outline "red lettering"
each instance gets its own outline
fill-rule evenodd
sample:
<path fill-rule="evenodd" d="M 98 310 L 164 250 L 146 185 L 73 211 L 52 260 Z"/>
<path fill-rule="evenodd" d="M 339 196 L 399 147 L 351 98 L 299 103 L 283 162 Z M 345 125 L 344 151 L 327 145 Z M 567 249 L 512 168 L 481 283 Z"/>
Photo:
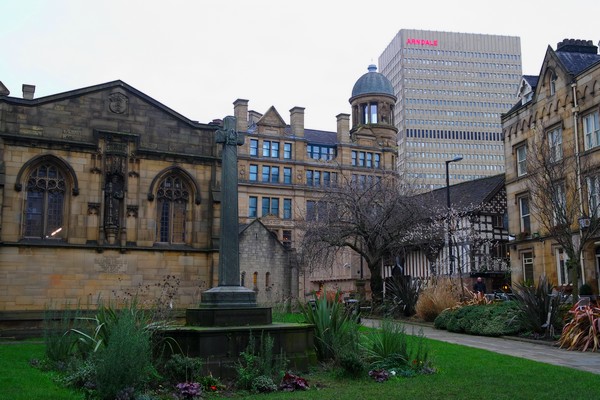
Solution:
<path fill-rule="evenodd" d="M 438 40 L 430 40 L 422 39 L 408 38 L 406 42 L 406 44 L 411 45 L 433 46 L 438 46 Z"/>

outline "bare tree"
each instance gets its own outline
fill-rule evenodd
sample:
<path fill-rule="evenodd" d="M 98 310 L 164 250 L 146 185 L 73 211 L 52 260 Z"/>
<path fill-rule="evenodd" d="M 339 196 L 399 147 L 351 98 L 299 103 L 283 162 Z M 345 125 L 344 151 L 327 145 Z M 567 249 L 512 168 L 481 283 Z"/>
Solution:
<path fill-rule="evenodd" d="M 598 190 L 598 175 L 589 174 L 584 182 L 583 171 L 591 172 L 585 158 L 580 155 L 577 145 L 573 140 L 565 140 L 559 130 L 545 131 L 536 129 L 530 143 L 526 163 L 531 206 L 544 234 L 555 240 L 563 249 L 568 258 L 567 267 L 572 284 L 574 300 L 578 298 L 578 282 L 580 278 L 580 269 L 582 252 L 586 244 L 600 233 Z"/>
<path fill-rule="evenodd" d="M 422 206 L 414 200 L 412 188 L 392 172 L 378 175 L 349 177 L 340 173 L 338 183 L 324 190 L 315 208 L 307 211 L 304 234 L 300 248 L 300 252 L 305 265 L 312 263 L 331 263 L 337 252 L 343 249 L 351 249 L 364 259 L 370 271 L 370 284 L 374 302 L 381 301 L 383 289 L 381 270 L 382 262 L 392 259 L 398 253 L 413 225 L 421 218 Z"/>

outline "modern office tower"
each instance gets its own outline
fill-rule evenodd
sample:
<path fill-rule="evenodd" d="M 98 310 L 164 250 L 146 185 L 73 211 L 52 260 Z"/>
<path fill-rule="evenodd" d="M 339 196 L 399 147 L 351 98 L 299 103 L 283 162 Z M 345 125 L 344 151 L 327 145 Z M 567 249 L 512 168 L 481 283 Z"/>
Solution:
<path fill-rule="evenodd" d="M 379 57 L 379 71 L 391 81 L 398 100 L 395 109 L 395 122 L 398 129 L 398 168 L 414 181 L 423 191 L 446 186 L 446 173 L 451 184 L 498 174 L 504 172 L 504 155 L 500 116 L 514 105 L 522 73 L 520 37 L 401 29 Z M 462 157 L 460 161 L 448 163 Z"/>

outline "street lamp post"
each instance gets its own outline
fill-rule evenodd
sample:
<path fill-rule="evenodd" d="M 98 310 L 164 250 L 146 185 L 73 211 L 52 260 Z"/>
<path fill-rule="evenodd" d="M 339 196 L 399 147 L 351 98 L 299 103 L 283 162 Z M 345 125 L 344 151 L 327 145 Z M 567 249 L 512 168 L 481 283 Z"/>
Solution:
<path fill-rule="evenodd" d="M 454 260 L 452 242 L 451 223 L 450 219 L 451 209 L 450 190 L 449 177 L 449 164 L 453 162 L 459 162 L 464 158 L 461 156 L 457 156 L 452 159 L 445 161 L 446 183 L 447 211 L 448 239 L 447 237 L 448 243 L 449 265 L 449 275 L 453 275 L 454 264 Z"/>

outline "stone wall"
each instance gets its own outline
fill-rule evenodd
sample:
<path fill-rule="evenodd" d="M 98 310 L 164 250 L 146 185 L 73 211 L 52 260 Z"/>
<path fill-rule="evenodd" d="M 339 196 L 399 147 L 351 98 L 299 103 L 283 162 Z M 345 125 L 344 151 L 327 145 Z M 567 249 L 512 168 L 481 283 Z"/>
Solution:
<path fill-rule="evenodd" d="M 245 287 L 255 290 L 257 294 L 257 303 L 271 305 L 277 305 L 288 299 L 297 298 L 298 293 L 298 273 L 292 262 L 293 253 L 282 245 L 272 232 L 267 229 L 259 220 L 255 220 L 244 228 L 240 235 L 240 273 L 242 274 Z M 256 273 L 256 282 L 253 280 Z"/>

